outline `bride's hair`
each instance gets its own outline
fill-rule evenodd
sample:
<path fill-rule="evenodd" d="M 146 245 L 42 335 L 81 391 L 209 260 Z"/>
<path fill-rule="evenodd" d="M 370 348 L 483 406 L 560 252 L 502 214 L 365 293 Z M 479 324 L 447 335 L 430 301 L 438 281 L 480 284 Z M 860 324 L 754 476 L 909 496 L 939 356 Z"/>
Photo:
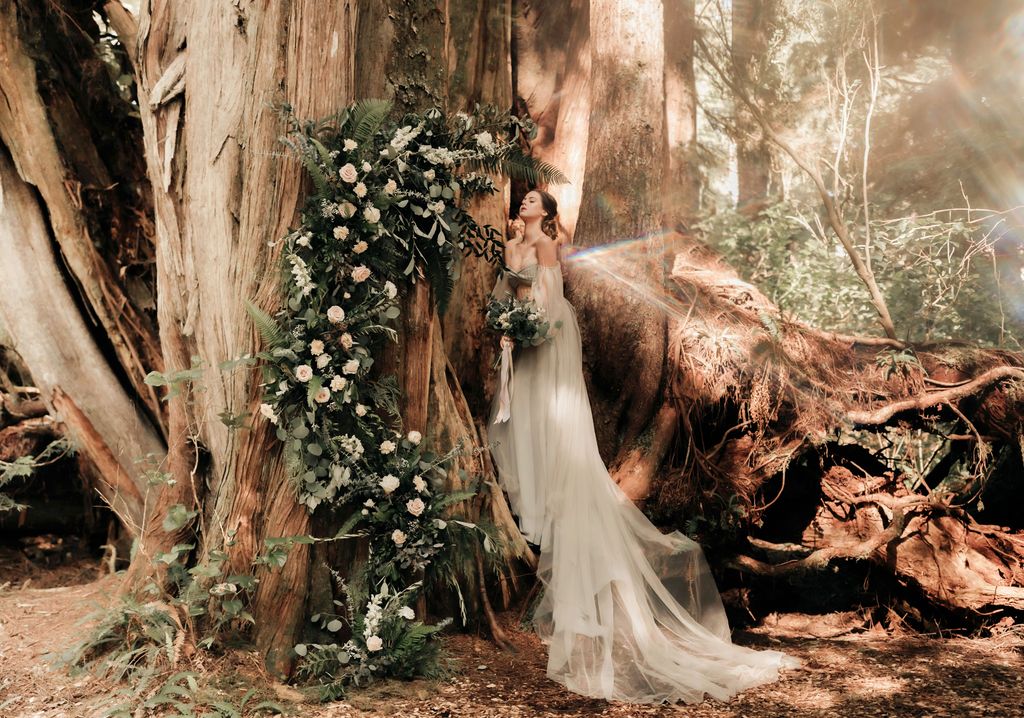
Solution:
<path fill-rule="evenodd" d="M 533 189 L 540 196 L 543 209 L 547 215 L 542 221 L 541 228 L 543 232 L 554 240 L 557 240 L 559 232 L 557 218 L 558 212 L 557 201 L 552 195 L 545 191 L 540 189 Z"/>

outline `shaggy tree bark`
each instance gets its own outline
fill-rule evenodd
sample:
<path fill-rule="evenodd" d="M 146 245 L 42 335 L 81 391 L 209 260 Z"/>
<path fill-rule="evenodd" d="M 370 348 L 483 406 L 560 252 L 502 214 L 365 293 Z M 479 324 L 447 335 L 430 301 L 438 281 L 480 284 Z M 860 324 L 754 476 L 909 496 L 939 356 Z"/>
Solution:
<path fill-rule="evenodd" d="M 161 367 L 160 349 L 150 313 L 152 233 L 146 192 L 139 185 L 145 176 L 139 156 L 119 151 L 119 142 L 141 142 L 138 125 L 129 117 L 126 105 L 113 89 L 95 47 L 99 34 L 88 7 L 58 8 L 48 4 L 3 0 L 0 4 L 0 82 L 5 100 L 0 106 L 0 138 L 9 151 L 20 176 L 38 192 L 47 216 L 47 224 L 68 277 L 72 297 L 85 305 L 85 320 L 95 334 L 94 341 L 111 359 L 126 386 L 143 404 L 138 410 L 137 432 L 150 423 L 162 434 L 165 420 L 154 388 L 143 383 L 147 371 Z M 137 473 L 127 457 L 129 476 Z M 45 293 L 32 299 L 43 305 Z"/>

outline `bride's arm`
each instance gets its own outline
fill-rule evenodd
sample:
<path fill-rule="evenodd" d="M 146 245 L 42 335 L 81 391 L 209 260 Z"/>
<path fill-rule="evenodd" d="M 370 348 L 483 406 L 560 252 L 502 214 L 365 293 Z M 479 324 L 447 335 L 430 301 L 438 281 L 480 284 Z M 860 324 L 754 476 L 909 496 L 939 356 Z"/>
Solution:
<path fill-rule="evenodd" d="M 538 240 L 536 246 L 538 262 L 542 265 L 549 266 L 558 265 L 560 260 L 559 241 L 547 239 L 545 240 Z"/>

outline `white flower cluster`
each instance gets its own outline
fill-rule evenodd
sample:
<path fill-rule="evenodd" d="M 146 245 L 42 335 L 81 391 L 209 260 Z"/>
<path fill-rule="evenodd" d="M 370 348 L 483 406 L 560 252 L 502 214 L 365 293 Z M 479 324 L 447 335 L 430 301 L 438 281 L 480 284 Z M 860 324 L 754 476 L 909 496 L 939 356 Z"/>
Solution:
<path fill-rule="evenodd" d="M 427 145 L 421 145 L 419 152 L 426 160 L 432 164 L 438 165 L 453 166 L 457 159 L 457 154 L 448 149 L 443 147 L 438 148 Z"/>
<path fill-rule="evenodd" d="M 364 448 L 361 442 L 357 437 L 350 435 L 344 435 L 339 438 L 338 442 L 341 448 L 347 453 L 354 458 L 358 458 L 364 454 Z"/>
<path fill-rule="evenodd" d="M 417 137 L 423 129 L 423 122 L 414 127 L 408 125 L 401 128 L 396 131 L 394 136 L 390 142 L 390 146 L 396 150 L 400 151 L 405 149 L 411 140 Z"/>
<path fill-rule="evenodd" d="M 291 272 L 294 278 L 296 286 L 300 289 L 302 296 L 307 296 L 317 285 L 312 281 L 308 266 L 303 259 L 296 254 L 293 253 L 287 256 L 292 266 Z"/>
<path fill-rule="evenodd" d="M 383 647 L 383 641 L 377 634 L 382 615 L 381 603 L 387 594 L 387 584 L 385 583 L 381 591 L 373 596 L 368 603 L 365 617 L 364 628 L 364 637 L 366 641 L 367 650 L 371 652 L 380 651 Z"/>
<path fill-rule="evenodd" d="M 272 405 L 268 403 L 260 403 L 260 413 L 275 425 L 278 424 L 279 418 Z"/>

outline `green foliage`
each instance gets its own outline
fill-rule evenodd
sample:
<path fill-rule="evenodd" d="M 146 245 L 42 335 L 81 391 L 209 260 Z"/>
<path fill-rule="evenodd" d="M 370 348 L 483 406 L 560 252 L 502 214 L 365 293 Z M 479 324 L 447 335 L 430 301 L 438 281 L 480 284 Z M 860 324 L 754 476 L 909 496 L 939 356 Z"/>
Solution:
<path fill-rule="evenodd" d="M 1001 314 L 1002 294 L 988 261 L 981 261 L 990 250 L 983 221 L 963 223 L 956 213 L 872 223 L 872 268 L 897 327 L 909 341 L 931 341 L 967 337 L 995 344 L 1017 343 L 1012 324 L 992 321 Z M 796 319 L 834 331 L 877 335 L 878 317 L 863 283 L 852 270 L 848 255 L 835 238 L 823 241 L 813 226 L 814 207 L 794 199 L 767 207 L 753 218 L 734 211 L 721 211 L 696 225 L 703 239 L 720 252 L 742 277 L 759 288 L 770 300 Z"/>
<path fill-rule="evenodd" d="M 465 567 L 481 546 L 489 556 L 495 547 L 494 530 L 444 514 L 476 496 L 476 490 L 445 492 L 449 466 L 463 450 L 461 443 L 440 456 L 426 450 L 421 427 L 401 427 L 399 386 L 394 376 L 374 376 L 372 368 L 386 341 L 395 341 L 402 296 L 416 281 L 428 280 L 440 312 L 451 294 L 458 261 L 468 252 L 498 262 L 501 252 L 499 229 L 480 225 L 463 208 L 469 199 L 497 191 L 489 172 L 536 180 L 565 180 L 555 168 L 523 155 L 516 142 L 522 134 L 536 133 L 536 126 L 486 106 L 448 117 L 437 108 L 393 118 L 389 101 L 363 100 L 322 121 L 299 121 L 284 107 L 290 130 L 285 142 L 299 155 L 317 188 L 303 209 L 300 226 L 282 239 L 280 278 L 285 305 L 272 316 L 247 303 L 247 308 L 265 342 L 261 415 L 274 424 L 299 501 L 311 512 L 323 505 L 343 509 L 348 517 L 335 536 L 270 538 L 260 563 L 280 567 L 295 544 L 369 537 L 369 559 L 344 587 L 343 614 L 313 616 L 323 632 L 334 633 L 349 625 L 352 637 L 343 644 L 298 644 L 301 674 L 322 681 L 326 697 L 339 697 L 347 686 L 383 676 L 409 677 L 440 671 L 440 645 L 432 639 L 449 621 L 430 626 L 413 621 L 411 604 L 428 569 L 459 591 L 456 566 Z M 180 511 L 173 522 L 189 519 Z"/>
<path fill-rule="evenodd" d="M 17 479 L 24 479 L 32 476 L 39 467 L 56 459 L 61 455 L 72 451 L 72 447 L 68 439 L 60 438 L 50 442 L 35 456 L 20 456 L 11 461 L 0 460 L 0 490 Z M 20 511 L 28 507 L 24 504 L 20 504 L 8 495 L 0 491 L 0 514 L 10 511 Z"/>

